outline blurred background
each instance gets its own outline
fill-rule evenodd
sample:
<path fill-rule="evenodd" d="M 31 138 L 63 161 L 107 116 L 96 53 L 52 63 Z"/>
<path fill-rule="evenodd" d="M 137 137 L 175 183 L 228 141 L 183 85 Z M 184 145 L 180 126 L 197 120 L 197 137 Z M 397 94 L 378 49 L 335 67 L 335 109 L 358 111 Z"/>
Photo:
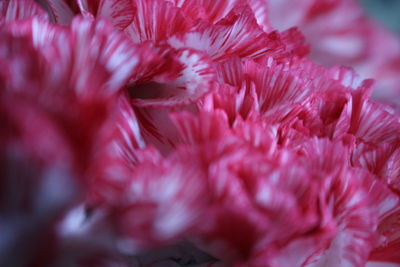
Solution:
<path fill-rule="evenodd" d="M 372 17 L 381 22 L 388 28 L 395 31 L 400 35 L 400 0 L 359 0 L 363 3 L 366 10 Z"/>

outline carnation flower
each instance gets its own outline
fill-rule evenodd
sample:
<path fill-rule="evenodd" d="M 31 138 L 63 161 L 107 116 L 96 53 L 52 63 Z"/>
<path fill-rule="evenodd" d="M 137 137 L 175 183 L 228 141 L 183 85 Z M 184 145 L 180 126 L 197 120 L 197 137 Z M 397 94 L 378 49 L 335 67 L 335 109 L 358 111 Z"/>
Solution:
<path fill-rule="evenodd" d="M 338 65 L 348 65 L 353 67 L 365 78 L 376 78 L 377 84 L 374 93 L 375 98 L 388 103 L 398 105 L 398 77 L 400 54 L 399 39 L 365 15 L 358 1 L 352 0 L 341 0 L 333 1 L 329 0 L 317 1 L 300 0 L 292 1 L 282 1 L 274 0 L 269 2 L 269 17 L 271 25 L 282 31 L 295 26 L 299 27 L 306 37 L 311 47 L 311 56 L 316 62 L 327 66 Z"/>
<path fill-rule="evenodd" d="M 226 0 L 49 0 L 45 1 L 12 0 L 0 2 L 0 62 L 4 62 L 5 68 L 0 69 L 0 121 L 3 129 L 0 133 L 0 164 L 4 173 L 1 179 L 0 224 L 4 236 L 0 241 L 0 266 L 258 266 L 262 267 L 325 266 L 400 266 L 400 118 L 395 107 L 384 105 L 398 91 L 395 84 L 397 51 L 379 53 L 383 37 L 388 50 L 397 49 L 399 41 L 366 18 L 353 0 L 322 1 Z M 371 98 L 375 82 L 369 76 L 377 79 L 376 99 Z"/>

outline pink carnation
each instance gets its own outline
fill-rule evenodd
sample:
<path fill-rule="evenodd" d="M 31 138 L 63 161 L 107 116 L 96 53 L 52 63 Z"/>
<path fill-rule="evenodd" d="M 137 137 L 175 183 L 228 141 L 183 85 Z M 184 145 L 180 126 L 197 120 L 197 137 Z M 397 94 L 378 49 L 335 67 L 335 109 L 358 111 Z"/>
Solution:
<path fill-rule="evenodd" d="M 248 266 L 273 267 L 400 266 L 400 119 L 396 106 L 399 89 L 397 83 L 400 41 L 368 19 L 353 0 L 315 1 L 233 0 L 47 0 L 12 0 L 0 2 L 0 72 L 0 164 L 3 174 L 0 183 L 0 266 Z"/>

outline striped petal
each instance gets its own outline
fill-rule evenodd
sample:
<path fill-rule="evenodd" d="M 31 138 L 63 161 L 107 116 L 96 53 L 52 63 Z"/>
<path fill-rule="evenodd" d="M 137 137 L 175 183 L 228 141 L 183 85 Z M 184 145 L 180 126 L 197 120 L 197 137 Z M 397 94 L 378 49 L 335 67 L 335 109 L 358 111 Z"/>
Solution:
<path fill-rule="evenodd" d="M 128 25 L 132 23 L 136 11 L 132 0 L 127 0 L 120 1 L 116 0 L 101 0 L 99 4 L 97 15 L 99 17 L 110 21 L 116 29 L 121 30 L 125 29 Z"/>
<path fill-rule="evenodd" d="M 168 40 L 169 44 L 175 48 L 189 47 L 206 53 L 214 60 L 222 60 L 234 56 L 255 58 L 281 52 L 283 48 L 276 34 L 267 34 L 262 31 L 257 24 L 249 8 L 237 8 L 230 13 L 225 19 L 215 25 L 210 25 L 206 24 L 198 29 L 194 31 L 175 35 Z"/>
<path fill-rule="evenodd" d="M 48 15 L 35 1 L 31 0 L 15 0 L 11 1 L 0 1 L 0 25 L 8 22 L 12 22 L 17 20 L 21 20 L 35 17 L 46 20 L 48 19 Z"/>
<path fill-rule="evenodd" d="M 163 0 L 135 0 L 133 2 L 136 13 L 132 22 L 124 30 L 131 40 L 137 43 L 143 42 L 149 40 L 158 42 L 166 39 L 174 34 L 188 30 L 191 25 L 185 18 L 179 9 L 170 3 Z"/>
<path fill-rule="evenodd" d="M 146 99 L 134 98 L 134 103 L 141 106 L 171 106 L 185 104 L 192 102 L 198 99 L 206 93 L 212 90 L 213 84 L 215 80 L 215 72 L 211 63 L 207 57 L 200 53 L 189 49 L 180 49 L 175 56 L 182 68 L 177 74 L 176 78 L 170 82 L 166 83 L 151 82 L 138 84 L 133 87 L 133 90 L 139 93 L 142 91 L 146 94 Z"/>

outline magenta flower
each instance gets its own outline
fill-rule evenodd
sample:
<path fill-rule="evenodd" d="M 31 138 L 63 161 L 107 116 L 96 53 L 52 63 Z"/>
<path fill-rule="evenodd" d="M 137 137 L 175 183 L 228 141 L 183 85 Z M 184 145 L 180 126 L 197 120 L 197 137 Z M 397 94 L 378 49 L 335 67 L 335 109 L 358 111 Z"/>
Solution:
<path fill-rule="evenodd" d="M 375 82 L 367 77 L 377 78 L 376 99 L 396 104 L 396 82 L 399 40 L 369 21 L 353 0 L 321 1 L 228 0 L 45 0 L 12 0 L 0 2 L 0 71 L 0 163 L 2 170 L 0 204 L 0 266 L 248 266 L 273 267 L 400 266 L 400 118 L 395 108 L 371 98 Z M 352 65 L 361 75 L 339 64 Z"/>

